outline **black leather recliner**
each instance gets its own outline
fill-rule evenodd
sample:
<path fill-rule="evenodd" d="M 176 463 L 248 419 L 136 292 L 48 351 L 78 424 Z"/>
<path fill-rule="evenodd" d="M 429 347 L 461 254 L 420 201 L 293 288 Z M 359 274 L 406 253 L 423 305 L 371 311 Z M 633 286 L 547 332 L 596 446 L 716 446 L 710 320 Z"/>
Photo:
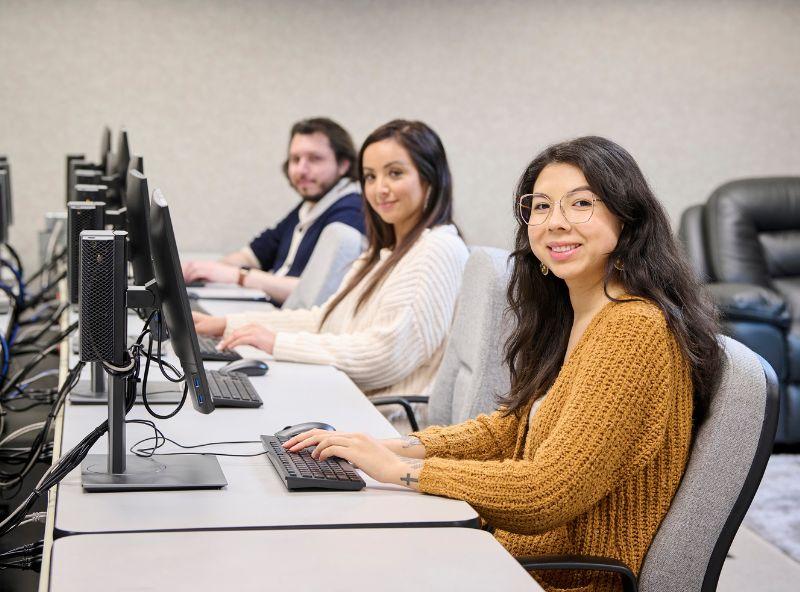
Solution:
<path fill-rule="evenodd" d="M 780 414 L 776 442 L 791 444 L 800 443 L 800 176 L 746 179 L 729 182 L 714 191 L 705 205 L 691 206 L 681 217 L 679 234 L 700 277 L 707 285 L 722 314 L 723 332 L 746 345 L 766 359 L 773 367 L 780 381 Z"/>

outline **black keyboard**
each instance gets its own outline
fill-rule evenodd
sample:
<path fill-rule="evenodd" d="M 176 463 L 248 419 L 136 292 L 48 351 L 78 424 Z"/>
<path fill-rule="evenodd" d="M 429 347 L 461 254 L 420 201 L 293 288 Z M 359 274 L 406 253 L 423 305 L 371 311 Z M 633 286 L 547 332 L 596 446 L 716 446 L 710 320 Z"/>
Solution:
<path fill-rule="evenodd" d="M 364 480 L 360 477 L 351 463 L 340 458 L 331 458 L 325 461 L 318 461 L 311 457 L 312 448 L 307 448 L 297 453 L 289 452 L 281 446 L 289 438 L 280 438 L 268 435 L 262 435 L 261 440 L 270 461 L 289 490 L 304 489 L 360 490 L 366 486 Z"/>
<path fill-rule="evenodd" d="M 192 311 L 204 314 L 209 314 L 208 310 L 201 305 L 196 298 L 189 298 L 190 308 Z"/>
<path fill-rule="evenodd" d="M 201 357 L 205 361 L 225 361 L 227 362 L 241 359 L 241 356 L 233 350 L 226 350 L 218 351 L 216 347 L 220 340 L 216 338 L 207 336 L 197 336 Z"/>
<path fill-rule="evenodd" d="M 215 406 L 224 407 L 239 407 L 254 408 L 261 407 L 263 403 L 246 374 L 236 372 L 224 373 L 212 370 L 206 370 L 205 373 L 208 381 L 212 399 Z"/>

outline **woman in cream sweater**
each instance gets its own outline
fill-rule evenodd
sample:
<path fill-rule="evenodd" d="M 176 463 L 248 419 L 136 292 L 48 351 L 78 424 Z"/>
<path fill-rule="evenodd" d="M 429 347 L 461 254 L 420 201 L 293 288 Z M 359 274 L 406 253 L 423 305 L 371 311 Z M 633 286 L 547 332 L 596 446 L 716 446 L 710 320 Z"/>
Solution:
<path fill-rule="evenodd" d="M 279 360 L 333 365 L 345 372 L 366 394 L 423 393 L 428 389 L 440 364 L 445 338 L 450 327 L 468 251 L 452 219 L 452 193 L 451 178 L 444 147 L 435 132 L 421 122 L 396 120 L 378 128 L 366 140 L 359 153 L 358 164 L 363 196 L 367 203 L 367 235 L 369 243 L 366 253 L 356 261 L 337 292 L 324 305 L 306 310 L 287 310 L 229 315 L 225 318 L 194 314 L 198 334 L 224 335 L 220 347 L 230 348 L 246 344 L 261 348 Z"/>
<path fill-rule="evenodd" d="M 520 180 L 516 194 L 517 229 L 514 271 L 507 296 L 518 325 L 508 341 L 506 358 L 511 370 L 511 389 L 495 413 L 449 427 L 434 427 L 400 440 L 377 441 L 366 435 L 314 431 L 299 435 L 285 444 L 294 451 L 316 444 L 315 457 L 345 457 L 379 481 L 401 484 L 418 491 L 465 500 L 473 506 L 501 543 L 515 556 L 570 554 L 612 557 L 625 563 L 636 573 L 679 485 L 686 463 L 694 429 L 703 419 L 718 378 L 721 361 L 714 314 L 677 247 L 666 216 L 632 157 L 619 146 L 603 138 L 587 137 L 549 147 L 531 163 Z M 542 572 L 536 576 L 547 590 L 614 591 L 621 589 L 616 576 L 586 572 Z"/>

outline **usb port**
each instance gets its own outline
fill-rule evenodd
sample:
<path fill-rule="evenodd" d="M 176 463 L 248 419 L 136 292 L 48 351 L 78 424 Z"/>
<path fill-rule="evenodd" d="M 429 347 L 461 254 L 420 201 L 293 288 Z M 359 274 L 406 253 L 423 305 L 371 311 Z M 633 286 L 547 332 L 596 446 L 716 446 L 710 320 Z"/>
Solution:
<path fill-rule="evenodd" d="M 198 389 L 201 387 L 201 383 L 199 378 L 199 374 L 194 377 L 194 384 L 196 389 Z"/>

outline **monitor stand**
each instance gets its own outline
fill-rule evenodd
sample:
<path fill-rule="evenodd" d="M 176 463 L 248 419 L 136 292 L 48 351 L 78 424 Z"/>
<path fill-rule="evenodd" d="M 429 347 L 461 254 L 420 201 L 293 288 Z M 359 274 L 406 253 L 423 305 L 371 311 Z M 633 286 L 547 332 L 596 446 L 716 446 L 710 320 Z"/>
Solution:
<path fill-rule="evenodd" d="M 108 388 L 105 373 L 100 362 L 90 362 L 90 380 L 80 380 L 68 396 L 71 403 L 80 405 L 89 404 L 108 404 Z M 147 394 L 148 404 L 158 405 L 163 404 L 177 404 L 181 401 L 183 394 L 183 386 L 179 383 L 173 383 L 168 381 L 148 382 L 148 390 Z M 136 404 L 143 404 L 140 390 L 141 382 L 137 386 Z"/>
<path fill-rule="evenodd" d="M 168 456 L 156 455 L 148 459 L 126 454 L 125 419 L 125 378 L 110 377 L 109 385 L 110 397 L 108 408 L 108 454 L 88 454 L 81 465 L 81 481 L 84 491 L 91 492 L 202 489 L 218 489 L 226 486 L 227 482 L 216 457 L 209 455 Z"/>

